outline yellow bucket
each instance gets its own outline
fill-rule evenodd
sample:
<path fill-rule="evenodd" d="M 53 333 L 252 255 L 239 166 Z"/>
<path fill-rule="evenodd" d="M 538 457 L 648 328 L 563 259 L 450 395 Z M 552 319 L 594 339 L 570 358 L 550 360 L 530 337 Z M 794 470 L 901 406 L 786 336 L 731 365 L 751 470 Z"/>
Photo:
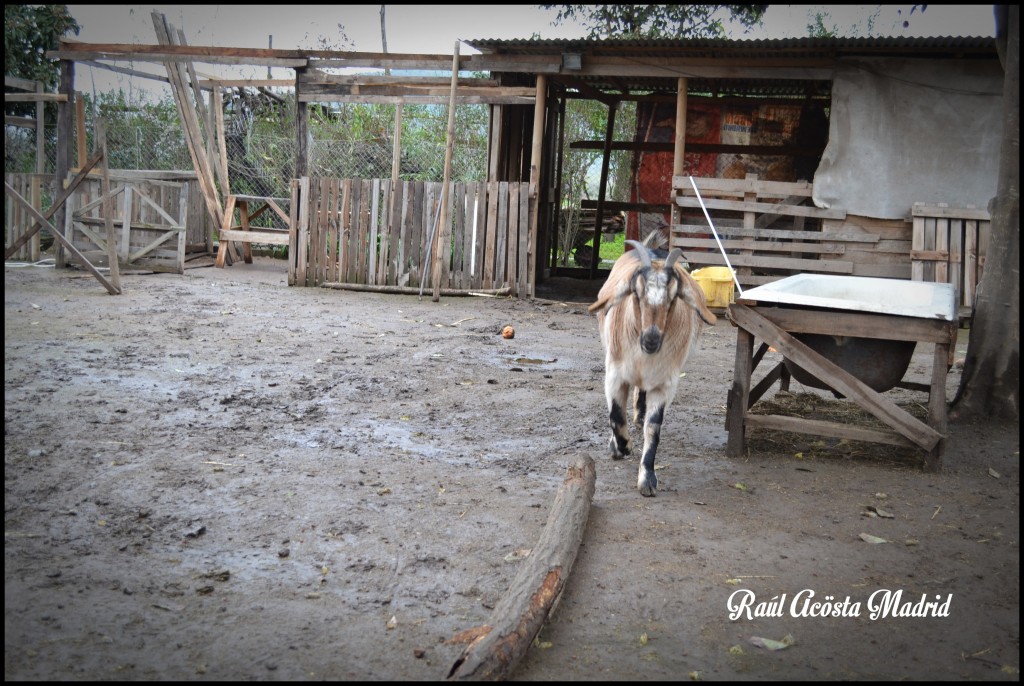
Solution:
<path fill-rule="evenodd" d="M 720 266 L 702 268 L 691 272 L 691 276 L 699 283 L 705 295 L 708 307 L 725 308 L 735 300 L 733 273 L 729 268 Z"/>

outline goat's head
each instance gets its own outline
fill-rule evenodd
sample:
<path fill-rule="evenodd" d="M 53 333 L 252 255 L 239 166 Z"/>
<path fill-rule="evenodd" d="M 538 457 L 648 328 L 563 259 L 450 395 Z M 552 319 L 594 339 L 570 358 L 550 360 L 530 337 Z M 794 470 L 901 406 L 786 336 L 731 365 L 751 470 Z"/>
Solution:
<path fill-rule="evenodd" d="M 683 252 L 677 248 L 671 251 L 661 265 L 655 265 L 653 256 L 647 245 L 630 239 L 626 243 L 633 246 L 640 265 L 636 267 L 628 281 L 628 286 L 615 300 L 632 295 L 627 306 L 636 308 L 641 333 L 639 343 L 644 353 L 654 354 L 660 351 L 670 313 L 678 300 L 682 300 L 687 306 L 691 307 L 705 323 L 714 324 L 717 317 L 706 308 L 702 294 L 696 292 L 698 286 L 675 265 Z"/>

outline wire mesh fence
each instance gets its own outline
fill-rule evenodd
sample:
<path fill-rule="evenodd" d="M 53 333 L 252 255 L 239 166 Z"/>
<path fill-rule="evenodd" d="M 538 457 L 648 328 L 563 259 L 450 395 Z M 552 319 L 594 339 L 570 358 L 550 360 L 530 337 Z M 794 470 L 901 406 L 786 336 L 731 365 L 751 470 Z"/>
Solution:
<path fill-rule="evenodd" d="M 391 178 L 394 160 L 395 122 L 401 120 L 400 155 L 397 173 L 399 181 L 442 181 L 447 141 L 447 106 L 407 104 L 396 118 L 396 105 L 335 104 L 309 107 L 308 175 L 337 178 Z M 294 133 L 294 105 L 286 101 L 271 109 L 258 109 L 235 99 L 225 114 L 225 143 L 230 193 L 282 198 L 290 197 L 289 183 L 295 174 L 297 143 Z M 86 149 L 92 151 L 95 118 L 101 115 L 105 120 L 110 167 L 114 169 L 169 171 L 194 169 L 174 103 L 140 106 L 116 101 L 86 105 Z M 576 99 L 567 103 L 561 196 L 563 211 L 557 252 L 559 265 L 571 264 L 573 251 L 581 245 L 579 205 L 583 199 L 596 199 L 600 175 L 600 150 L 571 148 L 572 141 L 604 139 L 608 110 L 600 104 Z M 457 108 L 450 177 L 455 182 L 487 181 L 489 111 L 487 105 L 461 105 Z M 5 129 L 5 173 L 31 173 L 36 170 L 35 130 L 7 125 Z M 615 150 L 612 155 L 606 192 L 606 200 L 628 201 L 632 152 Z M 635 110 L 625 102 L 616 119 L 615 140 L 630 140 L 635 130 Z M 45 173 L 53 174 L 56 164 L 56 130 L 48 125 L 45 137 Z M 274 225 L 282 220 L 267 212 L 254 225 Z"/>

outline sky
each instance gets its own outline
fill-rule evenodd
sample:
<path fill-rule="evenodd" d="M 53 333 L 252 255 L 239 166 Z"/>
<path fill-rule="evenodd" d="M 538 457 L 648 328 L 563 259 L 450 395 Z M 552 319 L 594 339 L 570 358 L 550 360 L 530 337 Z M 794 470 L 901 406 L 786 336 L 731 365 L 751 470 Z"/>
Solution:
<path fill-rule="evenodd" d="M 189 44 L 234 47 L 269 47 L 285 49 L 324 49 L 323 40 L 329 41 L 328 49 L 382 52 L 380 5 L 96 5 L 72 5 L 67 6 L 82 28 L 76 40 L 93 43 L 156 43 L 151 13 L 154 9 L 166 15 L 168 22 L 183 30 Z M 452 55 L 456 41 L 479 39 L 529 39 L 536 34 L 543 39 L 580 38 L 586 33 L 579 25 L 553 26 L 556 11 L 540 9 L 538 5 L 385 5 L 385 22 L 388 52 Z M 736 30 L 731 38 L 784 38 L 805 36 L 809 18 L 816 11 L 826 12 L 825 25 L 847 36 L 994 36 L 992 5 L 929 5 L 923 13 L 909 5 L 770 5 L 762 28 L 746 35 Z M 159 83 L 80 65 L 76 69 L 76 88 L 85 92 L 140 88 L 160 88 Z M 267 78 L 267 67 L 230 68 L 217 65 L 199 64 L 196 70 L 202 74 L 230 77 Z M 164 74 L 163 68 L 153 64 L 117 62 L 117 66 L 131 66 L 142 71 Z M 273 69 L 272 78 L 293 78 L 291 69 Z M 459 43 L 460 55 L 477 53 L 464 43 Z M 339 23 L 350 42 L 342 43 L 338 27 Z M 909 16 L 910 28 L 902 28 L 902 22 Z M 868 18 L 873 17 L 869 35 Z"/>

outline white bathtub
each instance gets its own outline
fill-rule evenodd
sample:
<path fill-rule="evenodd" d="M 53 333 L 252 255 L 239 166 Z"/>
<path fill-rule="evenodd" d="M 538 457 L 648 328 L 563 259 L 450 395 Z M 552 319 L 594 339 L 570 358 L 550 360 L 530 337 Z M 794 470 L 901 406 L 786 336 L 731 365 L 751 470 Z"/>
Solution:
<path fill-rule="evenodd" d="M 769 303 L 788 304 L 952 321 L 956 318 L 955 293 L 951 284 L 868 277 L 812 274 L 799 274 L 744 291 L 737 299 Z"/>

